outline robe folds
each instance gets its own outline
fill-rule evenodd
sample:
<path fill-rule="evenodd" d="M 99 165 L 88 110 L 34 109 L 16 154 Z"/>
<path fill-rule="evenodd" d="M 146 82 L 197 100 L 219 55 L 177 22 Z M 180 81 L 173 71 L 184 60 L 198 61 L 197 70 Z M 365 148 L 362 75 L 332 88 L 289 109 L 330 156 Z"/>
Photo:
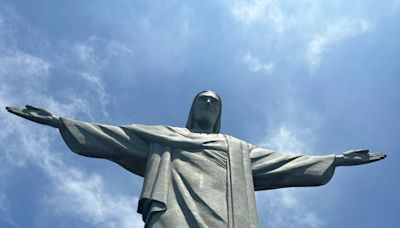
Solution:
<path fill-rule="evenodd" d="M 259 226 L 254 191 L 291 187 L 324 185 L 330 180 L 334 172 L 334 164 L 335 155 L 315 156 L 281 153 L 254 146 L 231 136 L 220 134 L 214 134 L 194 133 L 185 128 L 162 126 L 137 125 L 115 126 L 100 124 L 92 124 L 84 122 L 61 118 L 63 126 L 60 130 L 62 137 L 70 149 L 76 153 L 84 156 L 108 159 L 119 164 L 126 169 L 144 178 L 138 209 L 147 227 L 218 227 L 255 228 Z"/>

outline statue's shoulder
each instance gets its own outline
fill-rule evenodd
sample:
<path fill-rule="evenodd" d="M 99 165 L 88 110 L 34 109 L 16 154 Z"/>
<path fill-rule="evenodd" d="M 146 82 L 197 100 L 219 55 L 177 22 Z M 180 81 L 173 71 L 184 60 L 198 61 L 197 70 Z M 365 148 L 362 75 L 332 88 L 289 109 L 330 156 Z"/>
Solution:
<path fill-rule="evenodd" d="M 189 132 L 186 128 L 185 128 L 169 126 L 170 125 L 151 125 L 135 124 L 131 124 L 129 125 L 125 125 L 120 127 L 127 133 L 130 134 L 134 134 L 139 137 L 143 139 L 146 139 L 150 141 L 156 140 L 183 140 L 189 136 L 187 136 Z"/>
<path fill-rule="evenodd" d="M 186 128 L 184 127 L 178 127 L 166 125 L 161 125 L 165 128 L 176 133 L 183 134 L 187 134 L 191 132 Z"/>

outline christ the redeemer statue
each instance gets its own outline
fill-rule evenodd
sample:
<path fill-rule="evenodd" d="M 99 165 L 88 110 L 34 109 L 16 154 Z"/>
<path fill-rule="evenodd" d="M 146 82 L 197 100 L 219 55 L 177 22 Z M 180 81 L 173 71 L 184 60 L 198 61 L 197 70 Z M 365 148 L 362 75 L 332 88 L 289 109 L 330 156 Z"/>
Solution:
<path fill-rule="evenodd" d="M 138 207 L 146 227 L 159 228 L 209 227 L 214 228 L 224 227 L 247 228 L 259 227 L 256 209 L 255 191 L 290 187 L 319 186 L 325 184 L 332 178 L 336 166 L 348 166 L 365 164 L 383 159 L 387 156 L 381 153 L 370 153 L 366 150 L 352 150 L 340 155 L 314 156 L 282 153 L 255 146 L 231 136 L 219 133 L 221 121 L 221 99 L 214 91 L 202 91 L 194 99 L 185 128 L 162 126 L 131 125 L 117 126 L 87 123 L 56 116 L 45 110 L 27 105 L 25 109 L 6 107 L 9 112 L 38 123 L 58 128 L 65 142 L 72 151 L 83 156 L 107 159 L 117 163 L 131 172 L 144 177 L 144 181 Z"/>

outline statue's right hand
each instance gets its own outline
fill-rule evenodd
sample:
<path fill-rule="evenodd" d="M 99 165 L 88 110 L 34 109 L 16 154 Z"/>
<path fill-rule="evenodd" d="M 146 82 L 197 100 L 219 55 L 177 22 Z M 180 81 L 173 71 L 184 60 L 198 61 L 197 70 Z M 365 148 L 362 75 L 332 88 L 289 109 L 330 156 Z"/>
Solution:
<path fill-rule="evenodd" d="M 46 125 L 58 128 L 60 119 L 58 118 L 51 113 L 46 110 L 28 105 L 27 104 L 25 109 L 20 109 L 16 107 L 6 107 L 6 110 L 11 113 L 34 122 Z"/>

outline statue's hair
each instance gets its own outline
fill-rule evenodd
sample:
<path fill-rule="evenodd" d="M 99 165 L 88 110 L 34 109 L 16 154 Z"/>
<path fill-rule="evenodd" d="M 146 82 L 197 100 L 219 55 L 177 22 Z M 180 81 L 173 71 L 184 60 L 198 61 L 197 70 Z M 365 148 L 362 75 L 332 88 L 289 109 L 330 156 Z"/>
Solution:
<path fill-rule="evenodd" d="M 220 132 L 221 122 L 222 104 L 222 102 L 220 96 L 214 91 L 209 90 L 205 90 L 200 92 L 195 96 L 195 97 L 192 103 L 192 104 L 189 115 L 186 125 L 186 128 L 190 130 L 193 126 L 194 122 L 194 104 L 197 98 L 203 94 L 203 93 L 210 92 L 216 95 L 219 101 L 220 110 L 218 114 L 218 116 L 213 128 L 213 133 L 218 133 Z"/>

